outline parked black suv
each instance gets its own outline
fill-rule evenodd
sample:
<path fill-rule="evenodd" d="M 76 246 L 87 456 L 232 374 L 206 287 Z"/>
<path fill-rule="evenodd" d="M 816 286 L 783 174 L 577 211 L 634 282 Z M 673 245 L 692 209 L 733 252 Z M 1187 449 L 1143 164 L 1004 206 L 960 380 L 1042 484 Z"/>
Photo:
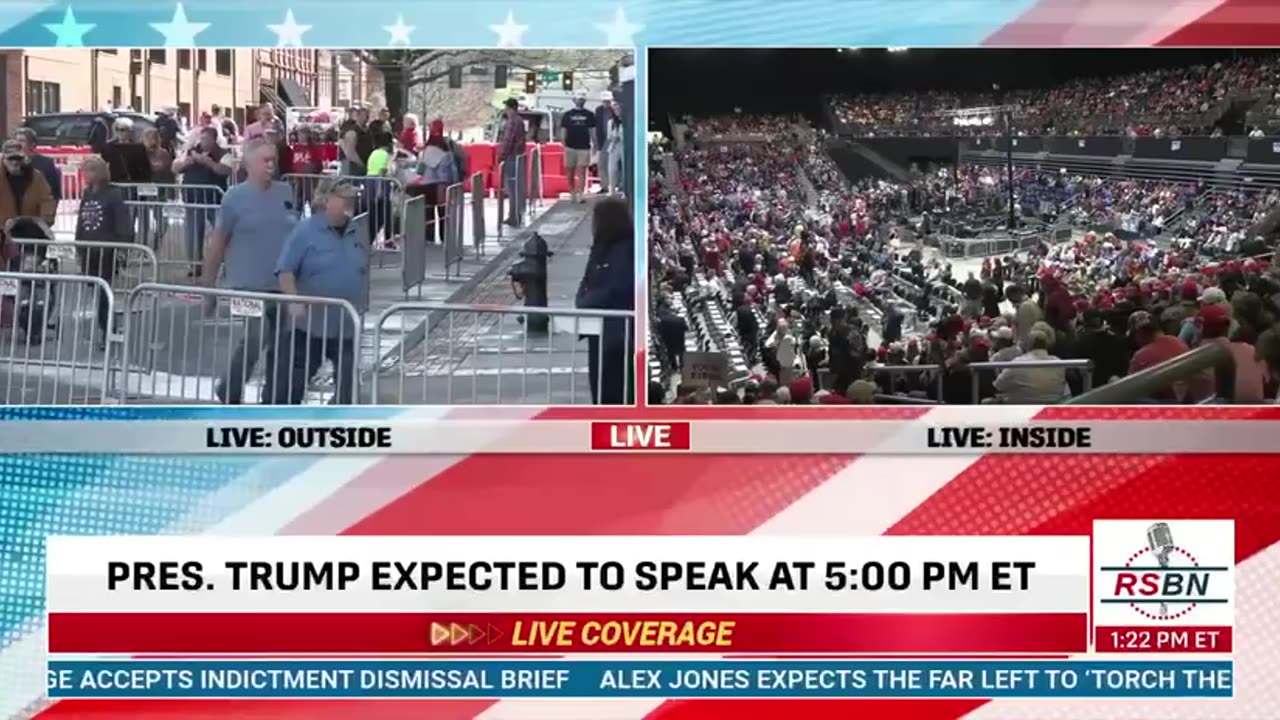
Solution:
<path fill-rule="evenodd" d="M 60 113 L 31 116 L 24 121 L 23 127 L 33 129 L 37 135 L 37 144 L 44 146 L 61 146 L 90 145 L 94 142 L 105 142 L 111 135 L 111 129 L 116 119 L 123 117 L 132 120 L 134 124 L 134 137 L 139 140 L 143 131 L 154 126 L 154 121 L 149 117 L 141 113 L 121 111 L 105 111 L 101 112 L 84 112 Z M 93 132 L 95 124 L 100 124 L 97 134 Z"/>

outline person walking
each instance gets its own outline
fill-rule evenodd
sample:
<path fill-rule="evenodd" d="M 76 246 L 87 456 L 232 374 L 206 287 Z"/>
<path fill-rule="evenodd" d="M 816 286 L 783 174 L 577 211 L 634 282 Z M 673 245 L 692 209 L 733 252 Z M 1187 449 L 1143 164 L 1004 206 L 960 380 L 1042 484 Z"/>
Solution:
<path fill-rule="evenodd" d="M 133 221 L 122 190 L 111 185 L 108 164 L 98 155 L 86 159 L 82 166 L 84 181 L 77 217 L 75 241 L 124 244 L 132 243 L 134 238 Z M 116 252 L 114 248 L 83 247 L 78 251 L 80 266 L 85 274 L 100 278 L 109 285 L 113 283 L 116 267 Z M 98 347 L 104 349 L 109 338 L 110 307 L 106 296 L 98 292 L 95 301 L 96 324 L 99 334 Z"/>
<path fill-rule="evenodd" d="M 201 129 L 198 143 L 187 151 L 185 156 L 174 161 L 171 167 L 173 172 L 181 177 L 182 187 L 180 191 L 184 208 L 184 228 L 187 259 L 191 266 L 189 277 L 202 277 L 206 238 L 215 221 L 216 209 L 224 200 L 224 194 L 233 171 L 228 151 L 218 145 L 218 130 L 211 126 Z"/>
<path fill-rule="evenodd" d="M 299 209 L 295 204 L 293 189 L 286 183 L 274 180 L 277 150 L 272 143 L 261 137 L 246 144 L 243 161 L 247 174 L 246 181 L 231 188 L 223 198 L 219 217 L 209 239 L 203 264 L 202 283 L 212 288 L 221 270 L 225 270 L 224 288 L 235 290 L 274 293 L 280 291 L 275 271 L 285 243 L 299 221 Z M 265 303 L 263 315 L 246 319 L 244 335 L 231 353 L 229 364 L 216 386 L 215 394 L 222 403 L 233 405 L 243 403 L 244 386 L 253 373 L 265 346 L 266 371 L 262 396 L 265 401 L 273 397 L 271 383 L 275 376 L 274 361 L 278 324 L 279 303 Z M 210 296 L 209 311 L 216 305 L 216 297 Z"/>
<path fill-rule="evenodd" d="M 565 165 L 569 180 L 571 198 L 573 202 L 585 202 L 584 195 L 592 152 L 595 142 L 593 137 L 597 122 L 595 114 L 585 109 L 586 95 L 579 92 L 574 99 L 574 107 L 562 114 L 560 119 L 561 141 L 564 146 Z"/>
<path fill-rule="evenodd" d="M 507 217 L 504 222 L 511 227 L 519 227 L 520 221 L 515 201 L 517 176 L 516 169 L 517 159 L 524 154 L 526 143 L 526 130 L 524 121 L 518 110 L 519 104 L 515 98 L 508 98 L 504 104 L 497 154 L 502 183 L 502 192 L 506 199 L 507 209 Z"/>
<path fill-rule="evenodd" d="M 352 220 L 356 199 L 355 187 L 345 180 L 331 177 L 318 184 L 312 215 L 297 225 L 287 239 L 275 268 L 280 291 L 287 295 L 322 297 L 347 301 L 360 314 L 366 309 L 369 265 L 368 249 L 360 239 Z M 328 304 L 309 307 L 294 302 L 288 306 L 289 320 L 282 332 L 279 344 L 281 354 L 274 367 L 276 376 L 271 386 L 273 395 L 266 401 L 272 404 L 300 404 L 305 394 L 307 381 L 314 376 L 326 359 L 333 365 L 335 387 L 332 404 L 349 405 L 354 401 L 354 376 L 359 329 L 354 319 L 343 305 Z"/>
<path fill-rule="evenodd" d="M 608 137 L 615 114 L 612 94 L 608 91 L 603 91 L 600 96 L 601 104 L 597 106 L 594 112 L 595 116 L 595 144 L 598 149 L 597 158 L 597 174 L 600 184 L 598 194 L 610 194 L 610 189 L 614 180 L 611 171 L 612 155 Z"/>

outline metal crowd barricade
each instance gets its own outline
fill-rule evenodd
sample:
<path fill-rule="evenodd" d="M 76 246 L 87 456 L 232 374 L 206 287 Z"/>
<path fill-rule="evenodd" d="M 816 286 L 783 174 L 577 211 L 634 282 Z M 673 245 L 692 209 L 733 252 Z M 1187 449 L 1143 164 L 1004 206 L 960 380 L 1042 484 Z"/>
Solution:
<path fill-rule="evenodd" d="M 470 190 L 472 222 L 472 244 L 477 258 L 485 257 L 486 233 L 485 200 L 485 179 L 483 173 L 474 173 L 470 179 Z M 502 219 L 499 215 L 499 227 Z"/>
<path fill-rule="evenodd" d="M 404 209 L 404 227 L 401 271 L 402 287 L 406 299 L 410 290 L 417 288 L 421 297 L 421 288 L 426 279 L 427 253 L 427 206 L 425 197 L 420 195 L 407 200 Z M 435 213 L 433 211 L 430 223 L 436 223 Z"/>
<path fill-rule="evenodd" d="M 520 228 L 526 224 L 526 203 L 527 181 L 526 158 L 523 154 L 500 163 L 500 180 L 497 191 L 498 207 L 498 239 L 501 240 L 507 220 L 514 220 L 513 227 Z"/>
<path fill-rule="evenodd" d="M 374 371 L 370 386 L 373 404 L 632 404 L 634 397 L 634 311 L 452 304 L 423 302 L 395 304 L 382 312 L 373 326 L 373 347 L 382 347 L 384 334 L 398 334 L 398 328 L 423 326 L 428 328 L 422 342 L 412 347 L 402 347 Z M 606 332 L 626 339 L 622 348 L 611 353 L 597 352 L 593 368 L 589 349 Z M 547 332 L 529 330 L 536 316 L 549 319 Z"/>
<path fill-rule="evenodd" d="M 441 235 L 444 252 L 444 272 L 446 280 L 460 278 L 462 273 L 461 264 L 464 258 L 463 236 L 464 232 L 464 218 L 465 188 L 462 182 L 447 186 L 445 194 L 444 216 L 441 220 Z"/>
<path fill-rule="evenodd" d="M 42 239 L 12 238 L 11 242 L 23 253 L 39 254 L 54 262 L 58 270 L 74 270 L 79 274 L 103 278 L 115 293 L 126 293 L 138 284 L 158 281 L 158 262 L 154 251 L 149 247 L 132 243 L 121 243 L 86 241 L 66 241 Z"/>
<path fill-rule="evenodd" d="M 23 272 L 0 272 L 0 386 L 4 392 L 0 400 L 3 404 L 97 404 L 107 402 L 114 377 L 110 351 L 114 328 L 114 298 L 110 285 L 100 277 L 42 272 L 36 267 Z"/>
<path fill-rule="evenodd" d="M 398 255 L 400 251 L 399 237 L 403 220 L 404 204 L 407 198 L 404 187 L 398 178 L 387 176 L 350 176 L 319 174 L 287 174 L 282 178 L 293 186 L 301 206 L 309 206 L 319 184 L 325 180 L 339 179 L 347 181 L 358 190 L 356 214 L 366 215 L 372 250 L 378 255 L 380 267 L 385 255 Z"/>
<path fill-rule="evenodd" d="M 109 284 L 113 292 L 113 328 L 119 329 L 123 326 L 122 319 L 116 316 L 126 310 L 125 296 L 138 284 L 158 282 L 158 264 L 154 251 L 147 246 L 130 243 L 120 243 L 85 241 L 61 241 L 15 238 L 11 241 L 24 253 L 47 257 L 53 271 L 101 278 Z M 80 298 L 86 303 L 75 312 L 96 315 L 97 309 L 93 298 Z M 57 299 L 61 307 L 68 308 L 67 288 L 63 286 Z"/>
<path fill-rule="evenodd" d="M 998 373 L 1005 370 L 1026 369 L 1043 369 L 1060 368 L 1070 371 L 1077 371 L 1082 373 L 1082 392 L 1089 392 L 1092 388 L 1092 372 L 1093 363 L 1086 359 L 1055 359 L 1053 360 L 1028 360 L 997 362 L 987 362 L 971 363 L 967 366 L 971 371 L 971 392 L 972 402 L 976 404 L 980 402 L 981 386 L 981 375 L 983 371 L 992 371 Z"/>
<path fill-rule="evenodd" d="M 171 404 L 209 403 L 290 405 L 297 404 L 351 404 L 359 394 L 358 360 L 361 346 L 361 316 L 352 304 L 344 300 L 148 283 L 137 286 L 129 295 L 129 306 L 143 311 L 125 313 L 123 380 L 121 388 L 128 402 Z M 134 359 L 143 354 L 145 362 Z"/>
<path fill-rule="evenodd" d="M 206 243 L 215 226 L 224 195 L 224 189 L 211 185 L 153 184 L 134 184 L 122 183 L 114 185 L 123 191 L 132 216 L 136 242 L 153 250 L 157 260 L 158 281 L 189 283 L 195 278 L 201 266 Z"/>
<path fill-rule="evenodd" d="M 526 194 L 528 201 L 526 202 L 527 210 L 531 214 L 541 207 L 543 193 L 542 188 L 543 175 L 542 149 L 541 145 L 536 145 L 530 153 L 528 163 L 528 177 L 527 184 L 528 190 Z"/>
<path fill-rule="evenodd" d="M 1083 389 L 1086 393 L 1092 387 L 1092 378 L 1090 372 L 1092 365 L 1091 361 L 1082 359 L 1058 359 L 1039 361 L 1022 361 L 984 362 L 970 363 L 962 367 L 956 367 L 956 371 L 970 370 L 971 402 L 977 405 L 981 399 L 981 372 L 998 372 L 1011 369 L 1061 368 L 1083 372 Z M 935 385 L 936 400 L 942 402 L 947 372 L 939 365 L 886 365 L 876 364 L 869 367 L 874 373 L 901 374 L 934 373 L 933 377 L 928 379 Z"/>

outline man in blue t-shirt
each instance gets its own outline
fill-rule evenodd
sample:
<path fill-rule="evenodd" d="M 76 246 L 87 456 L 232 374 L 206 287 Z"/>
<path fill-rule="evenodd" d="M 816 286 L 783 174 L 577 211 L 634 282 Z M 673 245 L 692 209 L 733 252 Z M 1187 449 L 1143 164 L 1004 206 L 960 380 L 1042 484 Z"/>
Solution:
<path fill-rule="evenodd" d="M 565 165 L 569 181 L 571 197 L 574 202 L 584 202 L 584 191 L 594 143 L 594 132 L 597 122 L 595 113 L 585 108 L 586 98 L 585 93 L 578 93 L 574 99 L 575 107 L 564 113 L 560 118 L 561 139 L 565 149 Z"/>

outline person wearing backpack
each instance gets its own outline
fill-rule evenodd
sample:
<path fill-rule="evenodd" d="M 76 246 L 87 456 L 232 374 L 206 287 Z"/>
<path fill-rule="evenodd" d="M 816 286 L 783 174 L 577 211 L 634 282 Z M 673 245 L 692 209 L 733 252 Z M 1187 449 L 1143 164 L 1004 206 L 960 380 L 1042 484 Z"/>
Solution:
<path fill-rule="evenodd" d="M 461 174 L 457 158 L 457 146 L 444 136 L 442 121 L 437 120 L 432 122 L 429 135 L 419 156 L 417 171 L 418 177 L 415 183 L 415 194 L 421 195 L 425 198 L 427 223 L 426 240 L 430 244 L 436 242 L 437 233 L 436 228 L 443 222 L 445 211 L 441 209 L 445 205 L 447 188 L 461 179 Z M 439 235 L 441 241 L 445 240 L 442 230 Z"/>

